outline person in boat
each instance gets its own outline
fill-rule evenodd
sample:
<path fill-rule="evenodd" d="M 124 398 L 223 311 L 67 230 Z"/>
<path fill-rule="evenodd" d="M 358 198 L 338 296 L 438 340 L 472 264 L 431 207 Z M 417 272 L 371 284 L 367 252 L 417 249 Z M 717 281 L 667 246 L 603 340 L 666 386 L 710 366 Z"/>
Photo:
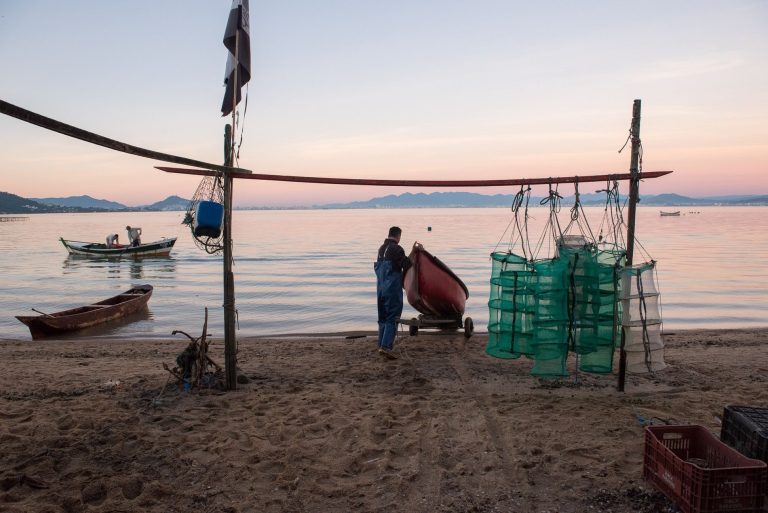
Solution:
<path fill-rule="evenodd" d="M 111 234 L 106 237 L 106 247 L 109 248 L 116 248 L 120 247 L 119 240 L 119 235 L 115 233 L 116 234 Z"/>
<path fill-rule="evenodd" d="M 128 238 L 129 242 L 132 247 L 138 247 L 141 243 L 140 237 L 143 230 L 139 227 L 125 226 L 128 233 Z"/>
<path fill-rule="evenodd" d="M 393 352 L 394 341 L 397 329 L 397 323 L 402 313 L 403 305 L 403 275 L 411 264 L 403 249 L 399 244 L 401 238 L 402 230 L 396 226 L 389 228 L 388 236 L 379 249 L 374 267 L 377 279 L 378 331 L 378 352 L 392 359 L 397 359 Z"/>

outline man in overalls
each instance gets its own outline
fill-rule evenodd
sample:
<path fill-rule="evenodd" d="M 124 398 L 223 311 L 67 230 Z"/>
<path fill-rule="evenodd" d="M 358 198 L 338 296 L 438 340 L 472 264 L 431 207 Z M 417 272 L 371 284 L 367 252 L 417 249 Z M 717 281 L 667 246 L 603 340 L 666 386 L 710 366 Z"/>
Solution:
<path fill-rule="evenodd" d="M 389 235 L 378 251 L 377 260 L 374 266 L 377 279 L 378 328 L 378 349 L 379 353 L 391 359 L 398 358 L 392 351 L 397 329 L 397 323 L 403 310 L 403 275 L 411 264 L 403 249 L 399 244 L 402 231 L 399 227 L 394 226 L 389 229 Z"/>

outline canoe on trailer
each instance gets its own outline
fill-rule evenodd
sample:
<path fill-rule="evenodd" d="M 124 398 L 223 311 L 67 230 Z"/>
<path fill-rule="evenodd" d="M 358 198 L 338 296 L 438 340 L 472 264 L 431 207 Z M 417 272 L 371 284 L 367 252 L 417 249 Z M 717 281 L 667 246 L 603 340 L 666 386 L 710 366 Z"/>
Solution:
<path fill-rule="evenodd" d="M 96 243 L 66 240 L 60 237 L 60 240 L 70 254 L 81 255 L 115 257 L 134 256 L 168 256 L 178 238 L 174 237 L 168 238 L 134 247 L 130 246 L 123 246 L 115 248 L 109 248 L 103 243 Z"/>
<path fill-rule="evenodd" d="M 153 289 L 152 285 L 141 285 L 132 288 L 116 296 L 91 304 L 50 314 L 45 314 L 34 316 L 16 316 L 17 319 L 29 327 L 32 338 L 36 340 L 44 337 L 53 336 L 85 328 L 127 316 L 140 310 L 146 306 L 152 294 Z"/>
<path fill-rule="evenodd" d="M 424 249 L 421 244 L 415 244 L 409 256 L 413 265 L 406 271 L 404 278 L 404 286 L 409 304 L 424 315 L 436 318 L 461 320 L 469 294 L 466 285 L 444 263 Z"/>

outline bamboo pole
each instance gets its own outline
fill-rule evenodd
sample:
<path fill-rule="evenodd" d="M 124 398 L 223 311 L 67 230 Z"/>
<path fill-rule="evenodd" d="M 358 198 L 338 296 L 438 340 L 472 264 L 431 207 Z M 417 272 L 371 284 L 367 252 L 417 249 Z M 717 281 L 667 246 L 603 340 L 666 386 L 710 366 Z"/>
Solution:
<path fill-rule="evenodd" d="M 639 183 L 640 179 L 639 166 L 640 142 L 641 100 L 635 99 L 633 105 L 633 111 L 630 135 L 631 137 L 631 150 L 629 200 L 628 220 L 627 229 L 627 238 L 626 267 L 631 267 L 633 263 L 633 258 L 635 238 L 636 218 L 636 208 L 639 197 Z M 625 349 L 626 337 L 625 331 L 622 326 L 620 345 L 619 372 L 617 390 L 624 393 L 626 374 L 626 353 Z"/>
<path fill-rule="evenodd" d="M 308 183 L 348 185 L 385 186 L 429 187 L 487 187 L 558 184 L 569 183 L 602 182 L 617 180 L 631 180 L 631 173 L 615 173 L 611 174 L 563 176 L 540 178 L 525 178 L 478 180 L 411 180 L 321 177 L 250 173 L 248 174 L 235 174 L 234 178 L 255 180 Z M 215 176 L 217 172 L 206 169 L 181 168 L 162 166 L 154 166 L 159 170 L 171 173 L 204 176 Z M 674 171 L 651 171 L 639 174 L 637 179 L 647 179 L 661 177 Z"/>

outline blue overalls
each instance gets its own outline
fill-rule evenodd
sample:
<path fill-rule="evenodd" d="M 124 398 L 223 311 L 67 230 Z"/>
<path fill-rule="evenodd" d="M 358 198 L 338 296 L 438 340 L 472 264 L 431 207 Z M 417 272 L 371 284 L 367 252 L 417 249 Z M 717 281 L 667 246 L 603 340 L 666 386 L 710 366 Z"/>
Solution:
<path fill-rule="evenodd" d="M 374 265 L 377 281 L 378 325 L 378 347 L 389 351 L 393 350 L 393 345 L 397 330 L 397 323 L 402 313 L 403 308 L 402 277 L 401 269 L 395 269 L 391 260 L 385 260 L 388 246 L 383 255 L 378 256 L 377 261 Z"/>

